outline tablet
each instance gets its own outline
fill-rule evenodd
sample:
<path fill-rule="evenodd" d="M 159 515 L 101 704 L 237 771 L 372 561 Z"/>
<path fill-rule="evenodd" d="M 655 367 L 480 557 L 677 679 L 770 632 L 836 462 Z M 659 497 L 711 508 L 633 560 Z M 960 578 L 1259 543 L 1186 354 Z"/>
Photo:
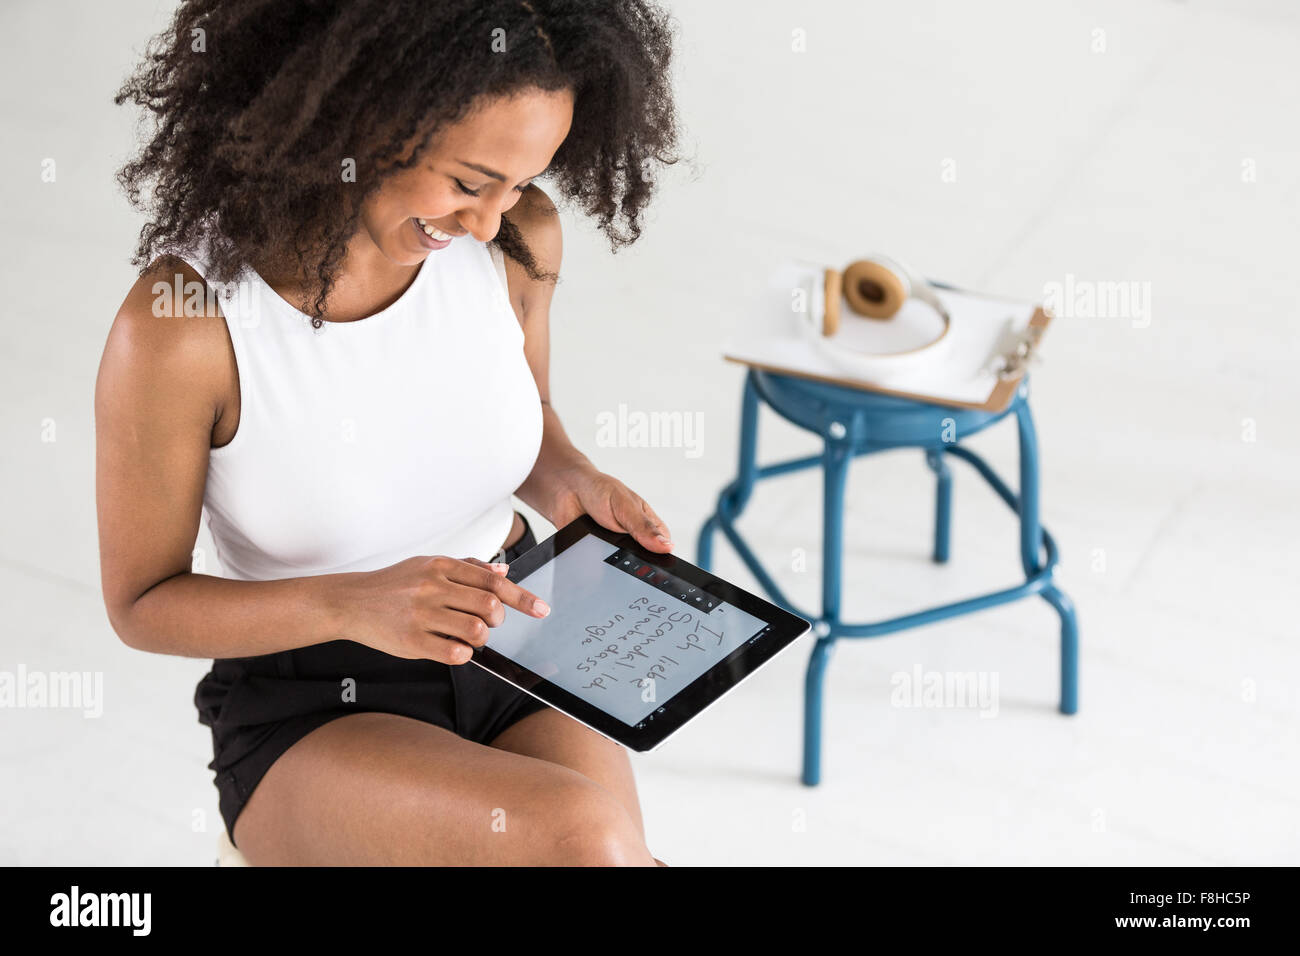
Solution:
<path fill-rule="evenodd" d="M 491 630 L 486 645 L 474 649 L 472 662 L 632 751 L 650 751 L 810 629 L 811 623 L 673 555 L 648 551 L 627 534 L 606 529 L 584 514 L 513 561 L 506 576 L 546 601 L 552 611 L 540 620 L 507 606 L 505 620 Z"/>

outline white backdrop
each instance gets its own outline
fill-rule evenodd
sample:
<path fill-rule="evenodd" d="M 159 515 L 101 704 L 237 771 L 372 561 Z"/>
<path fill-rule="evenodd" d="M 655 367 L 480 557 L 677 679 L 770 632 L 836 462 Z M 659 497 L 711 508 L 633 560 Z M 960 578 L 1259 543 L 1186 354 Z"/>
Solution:
<path fill-rule="evenodd" d="M 1046 604 L 1026 602 L 881 641 L 838 646 L 829 675 L 824 784 L 813 792 L 797 782 L 805 641 L 655 754 L 635 760 L 652 852 L 671 863 L 1297 863 L 1297 651 L 1291 605 L 1297 525 L 1295 254 L 1300 247 L 1300 129 L 1294 121 L 1300 13 L 1291 3 L 1141 0 L 870 3 L 677 0 L 679 99 L 690 161 L 669 172 L 640 244 L 613 257 L 592 225 L 565 212 L 565 258 L 552 312 L 552 398 L 576 444 L 655 505 L 687 558 L 717 492 L 734 474 L 742 370 L 720 359 L 720 344 L 745 321 L 736 294 L 786 254 L 842 264 L 864 252 L 887 251 L 957 285 L 1033 299 L 1051 282 L 1134 282 L 1151 294 L 1148 317 L 1062 317 L 1049 333 L 1033 396 L 1044 460 L 1043 519 L 1062 545 L 1062 581 L 1079 606 L 1083 653 L 1080 714 L 1056 714 L 1056 621 Z M 1 8 L 0 274 L 5 313 L 0 368 L 0 673 L 78 671 L 103 675 L 102 716 L 55 708 L 0 707 L 0 863 L 211 863 L 219 824 L 207 729 L 197 723 L 191 694 L 207 662 L 131 652 L 110 631 L 100 599 L 94 505 L 92 393 L 103 338 L 134 274 L 127 262 L 139 224 L 112 180 L 133 144 L 135 117 L 111 97 L 170 6 L 160 0 L 6 2 Z M 953 562 L 940 570 L 927 563 L 931 488 L 919 453 L 862 460 L 850 478 L 845 616 L 863 620 L 1000 587 L 1018 574 L 1014 523 L 990 493 L 959 472 Z M 807 472 L 763 485 L 740 523 L 795 601 L 818 606 L 821 484 Z M 1000 720 L 961 710 L 891 707 L 891 675 L 925 671 L 997 673 Z M 701 450 L 604 446 L 596 422 L 624 402 L 631 411 L 697 414 Z M 811 437 L 766 413 L 759 453 L 767 460 L 816 449 Z M 1004 428 L 978 436 L 973 445 L 1014 475 L 1014 435 Z M 716 571 L 752 586 L 743 565 L 721 544 Z"/>

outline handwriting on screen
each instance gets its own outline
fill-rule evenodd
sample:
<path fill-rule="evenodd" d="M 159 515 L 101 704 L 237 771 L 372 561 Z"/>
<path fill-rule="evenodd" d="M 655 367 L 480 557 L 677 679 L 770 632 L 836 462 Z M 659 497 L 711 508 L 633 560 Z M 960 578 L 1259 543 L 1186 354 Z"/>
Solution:
<path fill-rule="evenodd" d="M 581 642 L 587 652 L 586 657 L 575 665 L 577 670 L 589 676 L 589 682 L 581 685 L 584 690 L 608 691 L 615 685 L 625 682 L 639 690 L 652 689 L 657 683 L 671 681 L 674 673 L 681 669 L 684 657 L 693 653 L 706 655 L 723 648 L 725 635 L 716 621 L 706 621 L 704 615 L 691 610 L 670 611 L 667 605 L 653 601 L 647 597 L 639 597 L 599 622 L 586 626 Z M 688 667 L 683 674 L 699 674 L 699 667 Z"/>

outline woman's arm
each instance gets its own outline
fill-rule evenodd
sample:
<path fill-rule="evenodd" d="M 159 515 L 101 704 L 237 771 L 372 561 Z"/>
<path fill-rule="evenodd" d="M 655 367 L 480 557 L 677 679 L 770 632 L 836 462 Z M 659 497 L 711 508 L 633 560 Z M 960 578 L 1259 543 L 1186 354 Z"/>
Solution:
<path fill-rule="evenodd" d="M 549 311 L 554 289 L 553 283 L 532 280 L 514 260 L 506 259 L 510 297 L 525 334 L 525 353 L 536 382 L 543 409 L 543 437 L 537 461 L 516 495 L 559 528 L 586 512 L 606 527 L 633 533 L 642 544 L 654 550 L 668 551 L 672 546 L 666 527 L 646 502 L 616 479 L 603 473 L 572 444 L 549 400 Z M 524 237 L 542 272 L 559 273 L 562 256 L 562 227 L 553 203 L 535 183 L 524 193 L 510 217 Z"/>
<path fill-rule="evenodd" d="M 187 263 L 167 258 L 135 283 L 114 320 L 100 365 L 95 394 L 96 480 L 102 585 L 107 612 L 113 628 L 126 644 L 138 649 L 196 657 L 250 656 L 318 642 L 338 633 L 328 577 L 249 583 L 191 573 L 191 554 L 199 527 L 209 452 L 215 430 L 233 431 L 227 407 L 238 393 L 238 380 L 226 326 L 220 314 L 185 317 L 182 309 L 171 309 L 169 292 L 160 300 L 153 291 L 155 281 L 172 288 L 178 272 L 184 282 L 203 282 Z"/>
<path fill-rule="evenodd" d="M 549 379 L 549 310 L 554 290 L 552 282 L 532 280 L 514 259 L 506 259 L 510 300 L 523 329 L 525 355 L 533 374 L 542 404 L 543 436 L 538 457 L 528 477 L 515 493 L 524 502 L 549 518 L 559 495 L 563 494 L 568 482 L 566 477 L 585 469 L 596 470 L 594 465 L 571 442 L 550 402 Z M 562 256 L 562 228 L 554 205 L 541 188 L 533 184 L 524 193 L 510 215 L 534 255 L 540 271 L 559 274 Z"/>
<path fill-rule="evenodd" d="M 95 393 L 97 501 L 103 593 L 111 625 L 126 645 L 139 649 L 184 656 L 213 658 L 254 656 L 346 638 L 396 656 L 462 663 L 470 656 L 467 644 L 481 645 L 504 616 L 505 604 L 532 614 L 534 596 L 478 560 L 418 556 L 374 572 L 310 576 L 263 582 L 242 582 L 191 572 L 191 553 L 199 527 L 210 446 L 234 435 L 238 376 L 225 322 L 219 314 L 187 318 L 179 308 L 164 316 L 155 315 L 154 282 L 173 288 L 179 272 L 182 284 L 203 281 L 186 263 L 173 260 L 159 263 L 131 289 L 112 326 L 101 363 Z"/>

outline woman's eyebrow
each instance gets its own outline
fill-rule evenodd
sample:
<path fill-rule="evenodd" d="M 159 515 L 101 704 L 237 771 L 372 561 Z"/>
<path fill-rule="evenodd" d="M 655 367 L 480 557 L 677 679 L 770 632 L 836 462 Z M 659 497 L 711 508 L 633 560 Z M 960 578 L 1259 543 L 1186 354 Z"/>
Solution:
<path fill-rule="evenodd" d="M 494 170 L 479 164 L 458 160 L 453 160 L 461 165 L 476 171 L 502 182 L 506 182 L 506 176 Z M 525 178 L 528 179 L 534 179 L 544 174 L 545 170 Z"/>

